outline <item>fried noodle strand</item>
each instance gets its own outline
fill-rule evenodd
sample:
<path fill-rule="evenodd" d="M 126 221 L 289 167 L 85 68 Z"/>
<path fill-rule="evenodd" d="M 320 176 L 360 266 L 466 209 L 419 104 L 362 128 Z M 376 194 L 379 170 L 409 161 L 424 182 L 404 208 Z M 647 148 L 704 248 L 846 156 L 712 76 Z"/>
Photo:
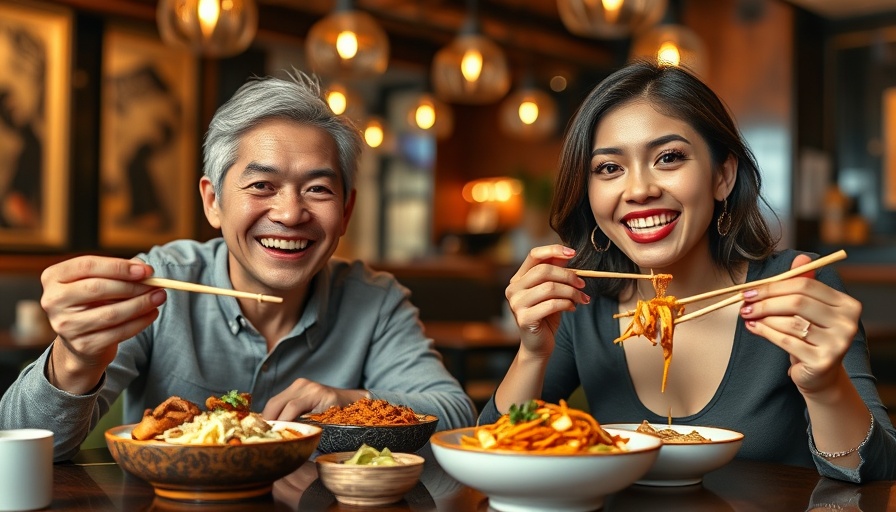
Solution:
<path fill-rule="evenodd" d="M 648 300 L 638 300 L 632 321 L 622 335 L 614 340 L 614 343 L 620 344 L 628 338 L 642 336 L 649 340 L 653 345 L 657 345 L 657 336 L 662 347 L 664 361 L 661 391 L 665 391 L 668 372 L 671 361 L 675 318 L 681 316 L 684 312 L 686 306 L 678 304 L 674 296 L 666 296 L 666 290 L 673 277 L 669 274 L 657 274 L 651 279 L 655 292 L 655 297 Z"/>

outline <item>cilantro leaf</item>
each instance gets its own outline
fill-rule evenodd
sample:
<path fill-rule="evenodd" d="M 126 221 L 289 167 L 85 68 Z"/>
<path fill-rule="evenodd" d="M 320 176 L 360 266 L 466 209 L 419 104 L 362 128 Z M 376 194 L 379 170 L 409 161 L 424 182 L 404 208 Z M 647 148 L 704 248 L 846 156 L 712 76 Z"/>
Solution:
<path fill-rule="evenodd" d="M 509 409 L 509 419 L 511 424 L 515 424 L 533 420 L 540 418 L 536 411 L 539 408 L 537 403 L 534 399 L 520 405 L 512 404 Z"/>
<path fill-rule="evenodd" d="M 236 408 L 248 405 L 246 399 L 239 394 L 237 390 L 232 390 L 221 397 L 221 399 L 224 402 Z"/>

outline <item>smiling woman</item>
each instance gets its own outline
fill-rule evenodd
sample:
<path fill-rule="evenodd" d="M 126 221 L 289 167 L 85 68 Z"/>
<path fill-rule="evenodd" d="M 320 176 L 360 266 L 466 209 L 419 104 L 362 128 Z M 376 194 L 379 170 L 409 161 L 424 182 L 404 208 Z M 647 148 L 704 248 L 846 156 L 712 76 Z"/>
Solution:
<path fill-rule="evenodd" d="M 778 250 L 764 218 L 760 168 L 721 99 L 696 76 L 678 67 L 635 62 L 610 75 L 587 96 L 568 127 L 561 157 L 551 221 L 563 244 L 533 248 L 505 290 L 521 339 L 518 355 L 479 420 L 484 424 L 494 421 L 513 404 L 534 396 L 546 401 L 565 399 L 581 384 L 592 412 L 604 422 L 638 422 L 716 425 L 744 433 L 740 456 L 817 467 L 822 475 L 852 481 L 894 477 L 893 469 L 860 456 L 878 432 L 876 449 L 886 452 L 893 447 L 894 432 L 870 376 L 866 341 L 860 326 L 861 304 L 846 294 L 838 277 L 828 268 L 817 268 L 831 260 L 791 250 Z M 583 279 L 568 267 L 632 274 L 667 274 L 675 276 L 652 309 L 646 297 L 662 294 L 640 279 Z M 651 343 L 625 343 L 620 351 L 612 341 L 640 337 L 653 341 L 658 334 L 664 350 L 662 362 Z M 705 302 L 719 290 L 735 294 L 715 304 Z M 786 431 L 766 436 L 769 424 L 790 425 Z M 697 309 L 690 315 L 679 316 L 685 299 Z M 671 368 L 673 324 L 675 364 Z"/>

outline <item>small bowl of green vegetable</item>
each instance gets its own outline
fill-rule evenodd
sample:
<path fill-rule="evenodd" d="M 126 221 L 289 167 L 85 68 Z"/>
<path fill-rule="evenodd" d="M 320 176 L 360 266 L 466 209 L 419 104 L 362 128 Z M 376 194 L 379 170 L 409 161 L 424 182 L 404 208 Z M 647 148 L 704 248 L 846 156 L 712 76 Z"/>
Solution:
<path fill-rule="evenodd" d="M 357 506 L 378 506 L 399 502 L 418 482 L 423 469 L 424 458 L 410 453 L 393 453 L 386 447 L 382 451 L 363 444 L 356 452 L 336 452 L 318 456 L 315 460 L 321 482 L 336 498 L 340 503 Z"/>

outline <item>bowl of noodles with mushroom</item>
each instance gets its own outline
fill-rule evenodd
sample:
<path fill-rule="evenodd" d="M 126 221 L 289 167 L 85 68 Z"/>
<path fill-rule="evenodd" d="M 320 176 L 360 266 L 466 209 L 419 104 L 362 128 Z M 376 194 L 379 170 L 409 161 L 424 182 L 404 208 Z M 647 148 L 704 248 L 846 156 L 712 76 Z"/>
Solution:
<path fill-rule="evenodd" d="M 650 424 L 646 420 L 641 423 L 615 424 L 606 424 L 605 427 L 651 435 L 662 440 L 663 445 L 656 461 L 650 469 L 637 483 L 641 485 L 658 486 L 677 486 L 696 485 L 701 483 L 705 474 L 720 468 L 732 460 L 740 449 L 744 438 L 743 433 L 723 428 L 706 426 Z"/>
<path fill-rule="evenodd" d="M 204 412 L 196 404 L 178 397 L 171 397 L 155 408 L 147 411 L 140 423 L 115 427 L 105 431 L 105 438 L 111 454 L 121 468 L 151 484 L 157 496 L 171 500 L 197 502 L 216 502 L 249 499 L 270 493 L 274 482 L 302 466 L 315 451 L 322 432 L 319 427 L 296 422 L 266 421 L 258 413 L 250 412 L 251 396 L 233 391 L 220 397 L 209 397 Z"/>
<path fill-rule="evenodd" d="M 602 427 L 589 413 L 568 407 L 564 401 L 554 404 L 533 400 L 525 404 L 515 405 L 494 424 L 437 432 L 431 439 L 433 453 L 438 463 L 450 476 L 488 496 L 490 509 L 517 512 L 554 511 L 558 512 L 595 510 L 602 507 L 606 496 L 629 486 L 646 474 L 657 458 L 662 442 L 659 438 L 645 434 Z"/>
<path fill-rule="evenodd" d="M 436 416 L 418 413 L 409 407 L 391 403 L 385 400 L 364 398 L 343 407 L 333 406 L 321 413 L 303 415 L 299 421 L 320 427 L 323 431 L 317 450 L 322 453 L 353 452 L 365 444 L 378 450 L 387 448 L 393 452 L 413 453 L 424 447 L 437 428 L 438 420 Z"/>

